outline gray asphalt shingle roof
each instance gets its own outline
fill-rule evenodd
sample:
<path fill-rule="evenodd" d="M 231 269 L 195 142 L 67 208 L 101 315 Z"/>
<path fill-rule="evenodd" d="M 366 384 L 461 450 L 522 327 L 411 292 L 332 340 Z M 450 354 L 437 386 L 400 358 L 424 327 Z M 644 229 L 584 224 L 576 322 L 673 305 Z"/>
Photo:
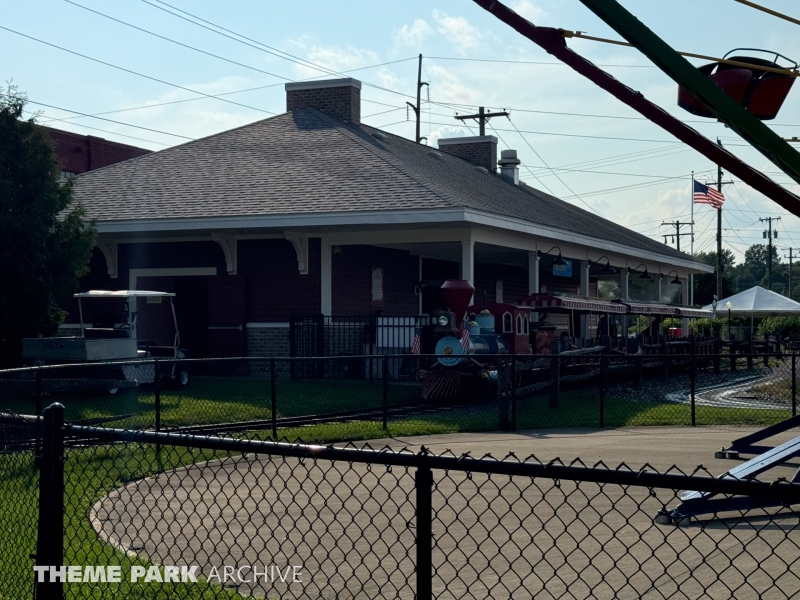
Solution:
<path fill-rule="evenodd" d="M 464 160 L 442 153 L 439 158 L 432 156 L 430 148 L 390 134 L 376 138 L 374 127 L 349 125 L 314 109 L 302 109 L 86 173 L 75 179 L 75 198 L 85 206 L 89 217 L 101 222 L 112 220 L 248 216 L 387 210 L 418 210 L 465 207 L 615 242 L 665 255 L 689 259 L 688 255 L 529 186 L 513 186 L 497 176 L 482 172 Z"/>

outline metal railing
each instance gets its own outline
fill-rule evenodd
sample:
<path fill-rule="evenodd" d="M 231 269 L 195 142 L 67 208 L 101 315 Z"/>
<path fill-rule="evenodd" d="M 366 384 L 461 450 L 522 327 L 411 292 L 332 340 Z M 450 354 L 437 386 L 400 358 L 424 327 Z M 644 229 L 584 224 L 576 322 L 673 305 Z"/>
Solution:
<path fill-rule="evenodd" d="M 43 406 L 57 399 L 66 406 L 68 420 L 79 424 L 209 433 L 263 431 L 276 438 L 333 441 L 385 436 L 390 429 L 408 434 L 432 432 L 597 427 L 650 426 L 770 425 L 797 415 L 797 354 L 622 354 L 600 347 L 588 351 L 537 356 L 529 355 L 473 356 L 450 368 L 437 362 L 451 357 L 404 355 L 314 358 L 266 358 L 121 361 L 84 365 L 60 365 L 0 371 L 0 408 L 24 414 L 40 414 Z M 293 365 L 304 364 L 321 375 L 317 380 L 292 378 Z M 190 375 L 188 387 L 180 387 L 182 372 Z M 361 365 L 370 367 L 353 369 L 353 360 Z"/>

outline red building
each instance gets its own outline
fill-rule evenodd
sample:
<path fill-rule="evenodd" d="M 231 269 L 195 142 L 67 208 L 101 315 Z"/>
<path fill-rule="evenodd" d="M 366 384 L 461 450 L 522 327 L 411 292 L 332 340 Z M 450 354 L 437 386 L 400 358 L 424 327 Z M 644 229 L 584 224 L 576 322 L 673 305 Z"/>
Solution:
<path fill-rule="evenodd" d="M 56 152 L 62 164 L 62 178 L 80 174 L 151 153 L 150 150 L 115 142 L 89 135 L 83 135 L 48 127 L 44 127 L 54 143 Z"/>
<path fill-rule="evenodd" d="M 183 344 L 196 356 L 348 354 L 409 350 L 415 316 L 441 307 L 438 287 L 445 279 L 464 278 L 476 285 L 475 302 L 510 302 L 536 292 L 567 292 L 596 297 L 607 264 L 616 267 L 620 296 L 628 298 L 628 270 L 653 274 L 646 292 L 653 301 L 676 296 L 687 304 L 686 286 L 674 286 L 672 274 L 686 282 L 689 274 L 712 271 L 694 258 L 520 182 L 515 151 L 504 150 L 499 160 L 494 136 L 440 140 L 439 150 L 360 124 L 360 83 L 352 78 L 287 84 L 287 113 L 77 176 L 75 195 L 98 225 L 98 245 L 83 289 L 151 289 L 176 292 Z M 407 328 L 391 339 L 381 333 L 380 322 L 369 318 L 378 312 Z M 331 346 L 327 326 L 349 326 L 347 346 Z"/>

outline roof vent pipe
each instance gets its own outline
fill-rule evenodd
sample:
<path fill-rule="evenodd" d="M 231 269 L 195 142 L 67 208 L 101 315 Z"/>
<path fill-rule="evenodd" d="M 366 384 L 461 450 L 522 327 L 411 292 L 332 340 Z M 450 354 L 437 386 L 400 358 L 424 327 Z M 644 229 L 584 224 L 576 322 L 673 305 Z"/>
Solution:
<path fill-rule="evenodd" d="M 500 174 L 503 179 L 515 185 L 519 185 L 519 166 L 521 162 L 517 157 L 517 150 L 501 150 L 501 157 L 497 164 L 500 166 Z"/>

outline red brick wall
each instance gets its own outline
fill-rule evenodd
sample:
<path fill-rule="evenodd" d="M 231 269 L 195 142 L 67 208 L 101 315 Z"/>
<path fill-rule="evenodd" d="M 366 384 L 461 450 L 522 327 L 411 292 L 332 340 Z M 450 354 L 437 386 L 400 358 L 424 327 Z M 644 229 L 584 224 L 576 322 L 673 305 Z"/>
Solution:
<path fill-rule="evenodd" d="M 302 108 L 317 108 L 338 119 L 360 125 L 360 89 L 349 85 L 338 87 L 328 87 L 287 91 L 287 112 Z"/>
<path fill-rule="evenodd" d="M 309 241 L 309 273 L 303 276 L 298 271 L 296 253 L 290 242 L 281 239 L 269 240 L 239 240 L 238 245 L 238 273 L 247 277 L 247 322 L 288 322 L 292 314 L 316 314 L 320 312 L 320 240 L 312 237 Z"/>
<path fill-rule="evenodd" d="M 53 141 L 64 171 L 78 174 L 103 167 L 146 154 L 152 151 L 110 141 L 94 136 L 86 136 L 50 128 L 45 128 Z"/>
<path fill-rule="evenodd" d="M 475 268 L 475 304 L 482 304 L 485 296 L 488 302 L 496 302 L 495 293 L 497 280 L 503 280 L 503 302 L 512 303 L 528 295 L 528 277 L 527 268 L 516 267 L 511 265 L 495 264 L 477 264 Z"/>
<path fill-rule="evenodd" d="M 492 141 L 483 141 L 479 142 L 444 144 L 439 144 L 439 150 L 468 161 L 478 166 L 484 167 L 491 173 L 495 173 L 497 166 L 497 144 Z"/>
<path fill-rule="evenodd" d="M 372 314 L 379 309 L 391 316 L 416 315 L 418 311 L 418 299 L 413 290 L 419 279 L 419 258 L 404 251 L 367 246 L 340 246 L 341 250 L 335 250 L 332 259 L 332 309 L 335 316 L 351 316 Z M 380 266 L 383 270 L 383 281 L 384 299 L 383 306 L 372 306 L 372 269 Z"/>

